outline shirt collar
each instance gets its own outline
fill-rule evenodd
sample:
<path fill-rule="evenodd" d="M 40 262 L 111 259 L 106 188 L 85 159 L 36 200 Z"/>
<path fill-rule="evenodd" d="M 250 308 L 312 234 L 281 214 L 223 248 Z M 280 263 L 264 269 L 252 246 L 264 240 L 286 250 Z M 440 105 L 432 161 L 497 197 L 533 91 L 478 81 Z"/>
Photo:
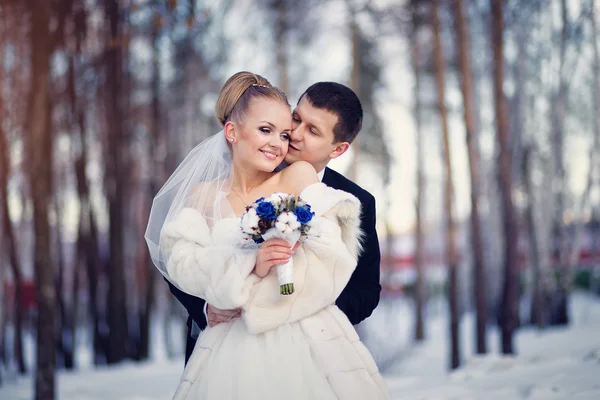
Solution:
<path fill-rule="evenodd" d="M 325 173 L 325 169 L 323 169 L 317 173 L 320 183 L 321 182 L 323 181 L 324 173 Z"/>

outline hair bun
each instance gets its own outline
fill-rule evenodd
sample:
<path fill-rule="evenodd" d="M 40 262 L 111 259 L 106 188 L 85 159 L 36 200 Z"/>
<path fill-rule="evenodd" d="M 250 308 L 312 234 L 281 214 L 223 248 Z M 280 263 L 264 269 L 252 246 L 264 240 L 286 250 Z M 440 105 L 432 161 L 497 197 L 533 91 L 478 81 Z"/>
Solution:
<path fill-rule="evenodd" d="M 281 101 L 289 105 L 286 96 L 278 89 L 273 87 L 268 80 L 261 76 L 247 71 L 243 71 L 235 74 L 226 81 L 219 95 L 215 109 L 215 116 L 219 124 L 223 126 L 235 116 L 241 116 L 246 110 L 251 99 L 257 96 L 271 98 Z M 248 91 L 251 87 L 255 90 Z"/>

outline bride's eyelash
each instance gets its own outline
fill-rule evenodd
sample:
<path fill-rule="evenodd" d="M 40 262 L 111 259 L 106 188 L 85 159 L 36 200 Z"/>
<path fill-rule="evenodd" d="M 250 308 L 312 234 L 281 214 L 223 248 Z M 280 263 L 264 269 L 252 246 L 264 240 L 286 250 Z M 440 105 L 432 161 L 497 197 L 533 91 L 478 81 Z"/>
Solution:
<path fill-rule="evenodd" d="M 266 127 L 262 127 L 258 129 L 263 133 L 268 135 L 272 133 L 272 131 L 270 128 Z M 289 141 L 290 139 L 290 135 L 286 133 L 282 133 L 281 136 L 284 140 Z"/>

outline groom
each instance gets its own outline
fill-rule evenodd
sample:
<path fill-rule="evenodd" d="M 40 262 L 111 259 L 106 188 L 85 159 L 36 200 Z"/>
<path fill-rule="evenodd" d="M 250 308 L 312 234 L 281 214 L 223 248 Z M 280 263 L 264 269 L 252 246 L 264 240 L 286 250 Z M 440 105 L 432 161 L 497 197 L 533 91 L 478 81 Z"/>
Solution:
<path fill-rule="evenodd" d="M 326 167 L 329 161 L 344 154 L 361 129 L 363 113 L 361 104 L 355 93 L 346 86 L 332 82 L 318 82 L 309 87 L 300 98 L 293 114 L 293 130 L 291 134 L 288 153 L 285 160 L 288 165 L 299 160 L 304 160 L 313 165 L 323 183 L 333 188 L 345 191 L 357 197 L 361 203 L 361 229 L 364 233 L 363 251 L 359 257 L 357 266 L 345 288 L 336 301 L 336 305 L 344 312 L 352 324 L 357 324 L 370 316 L 378 304 L 381 287 L 379 283 L 380 273 L 380 251 L 375 225 L 376 216 L 375 199 L 371 194 L 340 174 Z M 211 327 L 222 322 L 227 322 L 240 315 L 239 310 L 220 310 L 208 305 L 204 314 L 205 301 L 200 298 L 184 293 L 168 282 L 172 293 L 188 311 L 189 317 L 187 322 L 188 330 L 186 346 L 186 364 L 191 354 L 199 333 L 209 323 Z M 280 250 L 287 251 L 290 247 L 278 249 L 281 244 L 273 244 L 269 246 L 262 246 L 257 257 L 257 262 L 269 262 L 268 254 Z"/>

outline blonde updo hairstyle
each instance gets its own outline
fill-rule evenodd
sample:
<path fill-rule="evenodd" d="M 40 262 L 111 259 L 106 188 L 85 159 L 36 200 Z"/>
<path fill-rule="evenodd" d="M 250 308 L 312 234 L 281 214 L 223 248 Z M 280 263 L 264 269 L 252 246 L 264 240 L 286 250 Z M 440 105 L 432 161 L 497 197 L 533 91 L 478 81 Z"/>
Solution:
<path fill-rule="evenodd" d="M 221 90 L 216 105 L 216 119 L 222 128 L 228 121 L 232 121 L 240 123 L 243 119 L 249 107 L 252 100 L 258 98 L 266 98 L 278 101 L 290 107 L 287 97 L 281 90 L 271 85 L 269 81 L 262 76 L 248 72 L 244 71 L 235 74 L 228 79 Z"/>

